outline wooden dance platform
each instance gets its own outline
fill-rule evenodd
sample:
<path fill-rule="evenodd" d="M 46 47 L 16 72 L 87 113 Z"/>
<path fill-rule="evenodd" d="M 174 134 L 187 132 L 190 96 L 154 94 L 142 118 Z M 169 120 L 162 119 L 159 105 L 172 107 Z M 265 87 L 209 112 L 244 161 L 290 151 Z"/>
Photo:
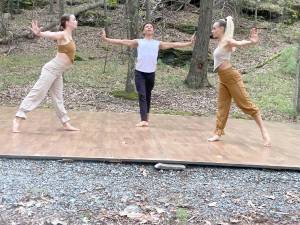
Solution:
<path fill-rule="evenodd" d="M 0 110 L 0 157 L 19 158 L 62 159 L 109 161 L 117 162 L 154 162 L 192 164 L 262 168 L 289 169 L 300 170 L 300 124 L 290 124 L 266 122 L 272 140 L 273 148 L 263 148 L 259 131 L 254 121 L 230 119 L 222 141 L 212 143 L 206 142 L 214 128 L 215 119 L 211 117 L 175 116 L 167 115 L 151 115 L 151 128 L 136 128 L 135 123 L 140 120 L 137 113 L 76 112 L 68 113 L 72 119 L 72 123 L 82 130 L 78 132 L 66 132 L 62 130 L 59 122 L 56 117 L 54 110 L 39 109 L 29 114 L 21 129 L 22 133 L 11 133 L 12 122 L 16 109 L 3 106 Z"/>

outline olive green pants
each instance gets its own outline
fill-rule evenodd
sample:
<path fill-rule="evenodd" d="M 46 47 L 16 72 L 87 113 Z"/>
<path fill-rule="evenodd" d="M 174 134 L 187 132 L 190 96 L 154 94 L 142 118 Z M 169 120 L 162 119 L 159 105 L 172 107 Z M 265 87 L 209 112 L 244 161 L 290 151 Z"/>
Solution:
<path fill-rule="evenodd" d="M 220 135 L 218 136 L 224 135 L 224 130 L 228 117 L 231 105 L 233 99 L 238 107 L 245 113 L 253 117 L 259 113 L 259 109 L 256 106 L 251 100 L 246 90 L 240 74 L 235 68 L 229 68 L 221 71 L 218 71 L 219 81 L 217 108 L 217 112 L 216 127 L 215 134 Z"/>

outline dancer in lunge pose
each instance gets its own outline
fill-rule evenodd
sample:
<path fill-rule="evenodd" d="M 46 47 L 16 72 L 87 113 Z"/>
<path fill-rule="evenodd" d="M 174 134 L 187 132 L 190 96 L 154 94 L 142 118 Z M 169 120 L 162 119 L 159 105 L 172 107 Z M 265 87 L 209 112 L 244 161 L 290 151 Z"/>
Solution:
<path fill-rule="evenodd" d="M 271 146 L 270 138 L 267 130 L 264 124 L 259 110 L 249 97 L 240 74 L 237 70 L 233 68 L 230 62 L 231 55 L 235 48 L 248 46 L 256 44 L 258 41 L 258 37 L 257 28 L 252 28 L 250 36 L 250 40 L 246 40 L 238 41 L 233 39 L 234 25 L 232 17 L 227 17 L 226 20 L 220 20 L 214 23 L 212 30 L 212 37 L 218 40 L 218 46 L 214 52 L 214 70 L 218 72 L 219 80 L 218 103 L 216 126 L 216 128 L 213 136 L 207 140 L 212 142 L 220 140 L 221 135 L 224 135 L 224 130 L 228 117 L 232 100 L 233 99 L 241 110 L 245 113 L 253 117 L 259 128 L 264 142 L 265 147 Z"/>
<path fill-rule="evenodd" d="M 69 123 L 70 119 L 67 115 L 64 105 L 63 96 L 63 73 L 69 69 L 74 62 L 76 47 L 72 37 L 72 33 L 77 27 L 78 23 L 74 15 L 62 15 L 60 22 L 60 32 L 52 32 L 48 31 L 42 32 L 36 21 L 33 20 L 31 30 L 36 36 L 48 38 L 52 40 L 56 40 L 58 45 L 58 51 L 56 57 L 44 65 L 40 77 L 29 93 L 22 102 L 16 115 L 13 122 L 12 132 L 18 133 L 20 130 L 21 121 L 26 119 L 26 114 L 38 107 L 49 91 L 56 111 L 56 113 L 66 131 L 78 131 L 79 129 L 74 127 Z"/>
<path fill-rule="evenodd" d="M 149 116 L 151 101 L 151 92 L 154 86 L 155 80 L 155 74 L 156 68 L 159 49 L 180 48 L 186 47 L 192 45 L 194 41 L 194 36 L 192 36 L 191 40 L 187 42 L 164 42 L 153 39 L 154 37 L 154 27 L 152 23 L 146 23 L 143 27 L 144 39 L 125 40 L 127 39 L 115 39 L 107 38 L 104 30 L 103 29 L 100 35 L 102 40 L 111 44 L 124 45 L 133 48 L 137 48 L 137 60 L 135 68 L 135 83 L 139 98 L 139 102 L 140 112 L 141 121 L 135 126 L 139 127 L 145 127 L 149 126 Z"/>

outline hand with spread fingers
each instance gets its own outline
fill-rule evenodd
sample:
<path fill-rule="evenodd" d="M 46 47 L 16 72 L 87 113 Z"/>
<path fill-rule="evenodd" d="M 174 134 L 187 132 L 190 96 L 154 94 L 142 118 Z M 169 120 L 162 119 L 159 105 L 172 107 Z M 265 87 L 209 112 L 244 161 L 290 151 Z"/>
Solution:
<path fill-rule="evenodd" d="M 258 38 L 258 33 L 257 28 L 252 28 L 250 32 L 250 40 L 251 42 L 256 44 L 256 42 L 257 44 L 259 39 Z"/>
<path fill-rule="evenodd" d="M 100 33 L 99 34 L 99 35 L 101 39 L 101 40 L 105 40 L 106 38 L 106 34 L 105 29 L 102 29 Z"/>
<path fill-rule="evenodd" d="M 30 28 L 33 33 L 37 36 L 40 36 L 41 34 L 42 27 L 40 27 L 38 26 L 38 22 L 33 20 L 32 23 L 31 28 Z"/>

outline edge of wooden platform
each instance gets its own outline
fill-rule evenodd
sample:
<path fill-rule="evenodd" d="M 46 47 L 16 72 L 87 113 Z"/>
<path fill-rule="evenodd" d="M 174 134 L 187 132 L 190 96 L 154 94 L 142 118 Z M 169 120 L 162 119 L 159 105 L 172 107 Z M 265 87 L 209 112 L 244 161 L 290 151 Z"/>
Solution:
<path fill-rule="evenodd" d="M 241 168 L 263 169 L 282 170 L 287 170 L 300 171 L 300 165 L 298 166 L 274 166 L 270 165 L 248 164 L 241 164 L 225 163 L 203 162 L 180 161 L 176 160 L 165 160 L 143 159 L 132 159 L 104 158 L 95 158 L 69 157 L 47 156 L 23 156 L 17 155 L 19 156 L 11 155 L 0 155 L 0 158 L 13 159 L 20 159 L 43 160 L 66 160 L 66 162 L 71 161 L 91 161 L 98 162 L 121 163 L 154 163 L 152 164 L 160 163 L 181 164 L 185 165 L 204 166 L 224 167 Z"/>

